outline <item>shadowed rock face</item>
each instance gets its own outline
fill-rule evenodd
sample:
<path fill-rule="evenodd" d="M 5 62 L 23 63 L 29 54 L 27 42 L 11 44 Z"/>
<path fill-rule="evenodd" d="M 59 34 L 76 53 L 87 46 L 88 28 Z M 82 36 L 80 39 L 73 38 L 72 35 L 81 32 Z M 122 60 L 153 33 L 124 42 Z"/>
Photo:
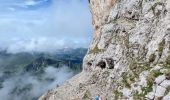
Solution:
<path fill-rule="evenodd" d="M 142 100 L 146 99 L 151 100 L 160 100 L 158 99 L 169 100 L 170 98 L 170 82 L 169 78 L 170 68 L 169 60 L 170 56 L 170 0 L 107 0 L 90 0 L 90 8 L 93 15 L 93 24 L 95 32 L 94 33 L 93 41 L 89 47 L 89 50 L 87 54 L 84 59 L 83 72 L 76 76 L 71 79 L 62 86 L 56 89 L 52 90 L 41 97 L 40 100 L 63 100 L 67 99 L 76 100 L 90 100 L 94 99 L 97 94 L 100 94 L 103 99 L 114 100 Z M 106 62 L 106 68 L 101 68 L 96 65 L 102 65 Z M 111 61 L 108 62 L 106 58 L 110 58 L 113 59 L 114 63 Z M 109 68 L 109 64 L 113 64 L 113 68 Z M 98 64 L 103 60 L 104 63 Z"/>

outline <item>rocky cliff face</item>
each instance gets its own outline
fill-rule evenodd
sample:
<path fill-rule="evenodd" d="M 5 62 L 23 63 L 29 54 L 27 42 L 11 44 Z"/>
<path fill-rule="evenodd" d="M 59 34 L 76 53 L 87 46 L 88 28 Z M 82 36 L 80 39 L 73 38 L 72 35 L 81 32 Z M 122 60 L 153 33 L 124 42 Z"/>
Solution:
<path fill-rule="evenodd" d="M 52 90 L 42 96 L 39 100 L 91 100 L 95 98 L 95 96 L 99 94 L 104 100 L 142 100 L 146 99 L 151 100 L 170 100 L 170 0 L 89 0 L 90 6 L 91 11 L 93 16 L 93 25 L 95 30 L 93 40 L 90 46 L 87 54 L 84 60 L 83 68 L 83 72 L 69 80 L 62 86 L 58 88 Z"/>

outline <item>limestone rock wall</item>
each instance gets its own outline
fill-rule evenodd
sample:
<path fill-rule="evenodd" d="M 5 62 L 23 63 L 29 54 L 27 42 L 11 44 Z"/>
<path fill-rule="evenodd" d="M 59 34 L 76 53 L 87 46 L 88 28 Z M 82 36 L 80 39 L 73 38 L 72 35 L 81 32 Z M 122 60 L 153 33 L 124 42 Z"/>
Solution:
<path fill-rule="evenodd" d="M 40 98 L 40 100 L 65 100 L 69 99 L 74 100 L 93 100 L 98 93 L 104 100 L 146 100 L 144 99 L 153 100 L 170 100 L 170 0 L 89 0 L 90 7 L 93 17 L 93 24 L 95 32 L 94 31 L 93 39 L 83 63 L 83 72 L 69 80 L 63 85 L 58 88 L 52 90 L 47 93 Z"/>

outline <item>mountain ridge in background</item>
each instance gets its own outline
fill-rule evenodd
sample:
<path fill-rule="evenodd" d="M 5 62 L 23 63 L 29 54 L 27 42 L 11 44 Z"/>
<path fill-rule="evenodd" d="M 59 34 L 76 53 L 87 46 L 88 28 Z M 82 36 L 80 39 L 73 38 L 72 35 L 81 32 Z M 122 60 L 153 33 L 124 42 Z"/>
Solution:
<path fill-rule="evenodd" d="M 65 49 L 61 49 L 57 51 L 54 53 L 43 53 L 33 52 L 31 53 L 27 52 L 15 53 L 17 54 L 8 53 L 4 50 L 5 51 L 0 51 L 0 99 L 5 100 L 35 100 L 44 92 L 50 89 L 60 85 L 67 79 L 81 72 L 82 68 L 82 64 L 83 58 L 87 51 L 87 49 L 85 48 L 80 48 L 74 49 L 69 48 Z"/>

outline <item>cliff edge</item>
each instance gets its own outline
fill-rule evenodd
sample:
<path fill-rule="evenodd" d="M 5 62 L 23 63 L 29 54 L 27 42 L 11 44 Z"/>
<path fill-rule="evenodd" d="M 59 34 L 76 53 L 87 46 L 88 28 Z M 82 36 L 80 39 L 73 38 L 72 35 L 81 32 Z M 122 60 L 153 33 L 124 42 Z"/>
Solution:
<path fill-rule="evenodd" d="M 55 89 L 49 91 L 41 97 L 40 96 L 39 100 L 94 100 L 95 96 L 99 94 L 102 98 L 102 100 L 166 100 L 170 100 L 170 0 L 89 0 L 90 7 L 93 18 L 93 22 L 94 29 L 93 40 L 90 46 L 87 54 L 84 59 L 83 66 L 83 71 L 79 74 L 69 80 L 61 86 Z"/>

